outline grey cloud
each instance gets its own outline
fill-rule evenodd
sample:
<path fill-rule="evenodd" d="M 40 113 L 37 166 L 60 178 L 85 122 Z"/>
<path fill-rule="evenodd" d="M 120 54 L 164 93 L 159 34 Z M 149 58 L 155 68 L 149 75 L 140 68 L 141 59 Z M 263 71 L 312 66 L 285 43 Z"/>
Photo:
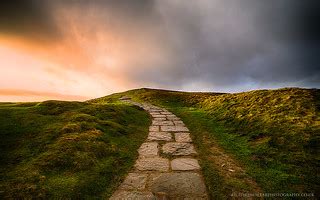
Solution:
<path fill-rule="evenodd" d="M 159 68 L 150 72 L 155 74 L 152 76 L 159 84 L 180 86 L 196 80 L 212 84 L 213 88 L 217 87 L 231 88 L 236 85 L 247 84 L 245 80 L 251 80 L 253 85 L 271 85 L 269 84 L 280 85 L 312 87 L 319 87 L 320 83 L 317 52 L 319 52 L 319 43 L 314 43 L 318 38 L 316 24 L 317 19 L 314 19 L 315 5 L 310 2 L 294 0 L 273 1 L 239 0 L 231 0 L 227 1 L 219 0 L 210 1 L 202 0 L 189 2 L 179 1 L 159 0 L 157 5 L 161 12 L 164 24 L 169 32 L 169 38 L 164 38 L 170 49 L 174 49 L 175 58 L 172 62 L 172 68 Z M 161 77 L 155 78 L 158 73 L 166 74 L 165 83 Z M 150 78 L 150 73 L 144 72 L 139 78 L 144 80 L 146 73 Z M 305 43 L 312 38 L 313 44 Z"/>
<path fill-rule="evenodd" d="M 155 86 L 178 89 L 185 89 L 190 85 L 205 85 L 209 88 L 231 90 L 235 88 L 248 88 L 248 84 L 254 87 L 283 85 L 309 87 L 320 87 L 320 68 L 318 63 L 319 41 L 319 3 L 315 0 L 306 1 L 296 0 L 270 0 L 266 1 L 248 0 L 152 0 L 81 0 L 31 1 L 15 0 L 9 2 L 22 3 L 19 9 L 12 13 L 6 11 L 2 16 L 14 15 L 16 20 L 1 19 L 0 30 L 15 30 L 14 27 L 8 28 L 8 22 L 18 26 L 22 18 L 26 17 L 26 22 L 36 23 L 46 33 L 56 33 L 57 24 L 53 20 L 54 9 L 64 8 L 71 9 L 76 7 L 80 13 L 78 21 L 89 26 L 82 31 L 98 31 L 107 32 L 116 29 L 125 33 L 126 37 L 134 39 L 139 36 L 137 42 L 141 42 L 141 46 L 148 44 L 153 45 L 156 52 L 151 51 L 141 57 L 137 58 L 134 63 L 129 63 L 123 75 L 142 86 L 145 83 Z M 95 24 L 93 20 L 99 20 L 99 25 Z M 135 55 L 136 52 L 125 52 Z M 24 32 L 17 28 L 16 32 Z M 9 7 L 6 3 L 2 7 Z"/>

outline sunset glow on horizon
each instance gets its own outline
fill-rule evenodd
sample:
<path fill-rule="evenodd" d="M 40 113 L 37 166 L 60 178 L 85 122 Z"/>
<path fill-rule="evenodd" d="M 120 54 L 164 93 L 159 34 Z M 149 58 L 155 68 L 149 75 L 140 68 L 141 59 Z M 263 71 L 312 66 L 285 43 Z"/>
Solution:
<path fill-rule="evenodd" d="M 248 0 L 226 2 L 221 0 L 202 0 L 186 2 L 181 0 L 139 0 L 135 1 L 123 0 L 109 0 L 105 1 L 95 0 L 64 1 L 32 0 L 32 2 L 24 0 L 14 0 L 3 3 L 0 8 L 0 102 L 23 101 L 42 101 L 52 99 L 81 101 L 135 88 L 146 87 L 191 91 L 234 92 L 263 88 L 290 87 L 319 87 L 320 71 L 314 64 L 316 60 L 312 57 L 319 47 L 308 48 L 309 42 L 315 43 L 307 33 L 301 33 L 301 26 L 292 17 L 305 12 L 298 10 L 286 0 L 276 8 Z M 273 17 L 269 16 L 269 9 L 273 10 Z M 310 37 L 310 41 L 303 38 Z"/>
<path fill-rule="evenodd" d="M 0 45 L 0 55 L 1 65 L 6 66 L 0 69 L 1 78 L 0 101 L 41 101 L 50 99 L 71 100 L 87 100 L 95 97 L 99 97 L 117 91 L 112 88 L 118 88 L 123 89 L 126 85 L 125 81 L 120 80 L 115 77 L 108 77 L 104 74 L 99 74 L 99 68 L 91 69 L 81 68 L 80 58 L 73 57 L 74 61 L 70 59 L 70 63 L 63 63 L 64 59 L 67 61 L 63 56 L 59 57 L 55 60 L 40 54 L 35 51 L 8 47 Z M 72 61 L 78 64 L 79 68 L 72 66 Z M 65 56 L 70 56 L 71 59 L 74 55 L 65 53 Z M 102 85 L 107 85 L 111 87 L 102 87 Z"/>

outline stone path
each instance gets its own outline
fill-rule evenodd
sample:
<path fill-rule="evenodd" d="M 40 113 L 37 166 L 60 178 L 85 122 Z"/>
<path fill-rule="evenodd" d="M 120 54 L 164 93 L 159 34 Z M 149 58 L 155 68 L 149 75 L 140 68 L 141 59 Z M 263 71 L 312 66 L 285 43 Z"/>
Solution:
<path fill-rule="evenodd" d="M 139 106 L 149 112 L 153 119 L 152 124 L 149 128 L 149 134 L 146 142 L 141 145 L 138 151 L 139 157 L 136 162 L 133 169 L 127 176 L 123 182 L 109 200 L 168 200 L 180 200 L 184 199 L 193 200 L 208 199 L 208 197 L 198 161 L 196 152 L 192 142 L 188 128 L 184 124 L 180 119 L 170 112 L 165 109 L 148 104 L 140 104 L 132 101 L 128 98 L 123 98 L 122 100 Z"/>

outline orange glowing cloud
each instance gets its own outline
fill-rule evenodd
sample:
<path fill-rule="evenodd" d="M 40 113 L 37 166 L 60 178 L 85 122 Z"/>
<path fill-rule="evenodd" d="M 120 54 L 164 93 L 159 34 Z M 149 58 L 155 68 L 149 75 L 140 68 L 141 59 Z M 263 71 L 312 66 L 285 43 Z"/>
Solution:
<path fill-rule="evenodd" d="M 136 87 L 145 86 L 137 80 L 132 79 L 136 71 L 142 72 L 146 69 L 156 67 L 155 63 L 164 66 L 169 66 L 166 62 L 170 61 L 170 52 L 164 50 L 158 40 L 159 30 L 155 30 L 143 21 L 134 21 L 126 16 L 119 15 L 111 9 L 107 12 L 97 12 L 98 8 L 94 7 L 84 8 L 80 6 L 63 7 L 55 6 L 51 10 L 55 26 L 59 31 L 59 38 L 49 35 L 38 40 L 34 37 L 30 38 L 19 35 L 0 35 L 0 58 L 1 62 L 0 75 L 0 96 L 6 96 L 5 100 L 31 100 L 26 96 L 31 96 L 35 101 L 49 98 L 73 99 L 78 96 L 80 100 L 107 95 L 107 94 Z M 14 95 L 8 92 L 19 91 Z"/>

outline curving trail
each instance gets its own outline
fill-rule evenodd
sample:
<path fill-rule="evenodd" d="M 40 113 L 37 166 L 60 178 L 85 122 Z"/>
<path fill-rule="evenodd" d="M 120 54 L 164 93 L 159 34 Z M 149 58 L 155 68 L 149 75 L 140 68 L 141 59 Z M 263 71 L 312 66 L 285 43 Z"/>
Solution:
<path fill-rule="evenodd" d="M 138 151 L 139 157 L 136 162 L 134 168 L 128 175 L 109 200 L 142 200 L 147 199 L 153 200 L 157 199 L 160 200 L 171 199 L 176 200 L 184 199 L 193 200 L 208 199 L 207 193 L 197 158 L 197 153 L 192 143 L 189 130 L 180 119 L 170 112 L 164 109 L 148 104 L 142 104 L 131 101 L 129 98 L 122 98 L 123 101 L 139 106 L 149 112 L 152 117 L 152 124 L 149 128 L 149 134 L 146 142 L 141 145 Z"/>

